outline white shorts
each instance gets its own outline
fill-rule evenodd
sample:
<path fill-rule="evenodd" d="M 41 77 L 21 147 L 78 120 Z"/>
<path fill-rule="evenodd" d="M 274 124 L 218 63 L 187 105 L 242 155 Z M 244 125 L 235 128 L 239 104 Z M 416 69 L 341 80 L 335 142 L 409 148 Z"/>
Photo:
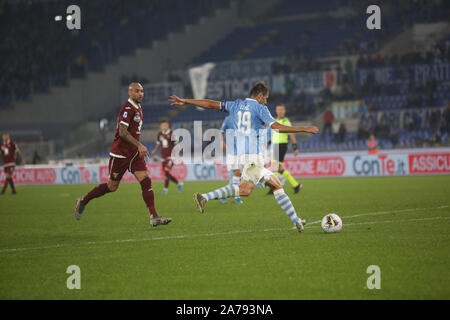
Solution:
<path fill-rule="evenodd" d="M 264 165 L 259 165 L 250 163 L 250 164 L 245 165 L 242 172 L 242 179 L 250 182 L 256 185 L 259 183 L 263 184 L 267 182 L 270 178 L 271 175 L 273 175 L 273 172 L 264 167 Z"/>

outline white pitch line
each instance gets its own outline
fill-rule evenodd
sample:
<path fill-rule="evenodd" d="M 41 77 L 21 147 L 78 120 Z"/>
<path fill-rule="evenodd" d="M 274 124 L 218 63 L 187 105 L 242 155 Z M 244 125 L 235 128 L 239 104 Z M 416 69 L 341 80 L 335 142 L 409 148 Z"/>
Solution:
<path fill-rule="evenodd" d="M 177 235 L 171 236 L 136 239 L 123 239 L 99 241 L 92 241 L 75 244 L 59 244 L 36 247 L 0 249 L 0 253 L 15 252 L 26 251 L 67 247 L 72 247 L 82 245 L 92 245 L 118 243 L 140 242 L 160 240 L 181 239 L 185 238 L 206 237 L 235 234 L 277 231 L 289 230 L 290 229 L 295 229 L 295 227 L 291 228 L 268 228 L 260 230 L 239 230 L 217 233 L 185 235 Z M 343 219 L 348 218 L 364 216 L 397 213 L 401 213 L 415 211 L 439 209 L 447 208 L 450 206 L 441 206 L 436 208 L 419 208 L 407 209 L 388 211 L 367 213 L 342 217 Z M 345 226 L 370 224 L 398 222 L 417 221 L 444 219 L 450 219 L 450 217 L 433 217 L 429 218 L 408 219 L 402 220 L 390 220 L 375 222 L 377 221 L 369 222 L 355 223 L 345 224 Z M 321 223 L 319 219 L 318 221 L 309 222 L 306 226 L 306 228 L 311 228 L 311 224 Z"/>
<path fill-rule="evenodd" d="M 439 220 L 443 220 L 450 219 L 450 217 L 431 217 L 427 218 L 418 218 L 408 219 L 394 220 L 374 221 L 369 222 L 353 223 L 346 223 L 342 225 L 345 227 L 350 226 L 361 225 L 380 224 L 390 223 L 403 222 L 422 221 Z M 309 227 L 312 228 L 318 228 L 321 226 L 315 226 L 313 227 Z"/>
<path fill-rule="evenodd" d="M 346 219 L 364 216 L 384 215 L 388 214 L 397 213 L 405 213 L 417 211 L 429 210 L 444 209 L 450 207 L 445 205 L 446 206 L 441 206 L 433 208 L 417 208 L 405 209 L 388 211 L 372 212 L 359 214 L 348 216 L 343 216 L 340 218 L 345 219 Z M 319 223 L 322 221 L 320 220 L 315 220 L 317 221 L 308 222 L 309 225 Z"/>

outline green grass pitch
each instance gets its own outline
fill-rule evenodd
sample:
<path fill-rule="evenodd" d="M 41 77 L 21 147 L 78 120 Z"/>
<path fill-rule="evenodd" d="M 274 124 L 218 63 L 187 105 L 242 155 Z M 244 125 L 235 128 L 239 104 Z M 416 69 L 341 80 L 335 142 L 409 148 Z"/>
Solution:
<path fill-rule="evenodd" d="M 76 197 L 92 189 L 91 185 L 67 186 L 18 186 L 18 195 L 0 195 L 0 299 L 450 299 L 450 200 L 449 196 L 450 176 L 424 176 L 419 177 L 344 178 L 338 179 L 305 179 L 303 191 L 295 195 L 289 185 L 286 189 L 300 216 L 314 223 L 307 225 L 303 233 L 298 233 L 272 196 L 265 195 L 266 190 L 258 189 L 241 205 L 212 201 L 207 204 L 205 214 L 201 215 L 196 209 L 192 196 L 193 192 L 205 192 L 223 186 L 226 182 L 186 182 L 183 194 L 178 194 L 174 185 L 170 186 L 168 196 L 161 195 L 162 184 L 154 183 L 157 208 L 160 214 L 173 218 L 171 225 L 151 228 L 138 184 L 122 184 L 117 192 L 91 201 L 79 222 L 74 219 L 73 209 Z M 324 234 L 317 221 L 330 211 L 342 216 L 344 227 L 340 233 Z M 71 265 L 79 265 L 81 272 L 81 290 L 68 290 L 66 268 Z M 378 265 L 381 271 L 381 289 L 370 290 L 366 287 L 369 265 Z"/>

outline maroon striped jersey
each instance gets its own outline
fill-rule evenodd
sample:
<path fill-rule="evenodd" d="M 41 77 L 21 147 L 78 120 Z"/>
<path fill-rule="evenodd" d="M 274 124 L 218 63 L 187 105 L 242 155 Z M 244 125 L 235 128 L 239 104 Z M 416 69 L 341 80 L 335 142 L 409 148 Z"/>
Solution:
<path fill-rule="evenodd" d="M 171 156 L 172 151 L 175 145 L 175 141 L 172 141 L 172 133 L 171 129 L 169 129 L 165 132 L 160 131 L 157 136 L 157 144 L 160 145 L 161 149 L 161 157 L 164 159 L 170 158 Z"/>
<path fill-rule="evenodd" d="M 16 153 L 18 149 L 16 143 L 10 140 L 8 140 L 5 144 L 4 140 L 0 146 L 1 154 L 2 156 L 3 166 L 8 166 L 15 165 L 16 159 Z"/>
<path fill-rule="evenodd" d="M 119 112 L 115 137 L 110 150 L 110 156 L 118 158 L 129 158 L 134 156 L 138 152 L 138 148 L 134 145 L 122 139 L 119 135 L 119 125 L 122 124 L 128 127 L 128 131 L 138 142 L 140 138 L 143 121 L 143 114 L 141 106 L 130 99 L 127 100 L 122 106 Z"/>

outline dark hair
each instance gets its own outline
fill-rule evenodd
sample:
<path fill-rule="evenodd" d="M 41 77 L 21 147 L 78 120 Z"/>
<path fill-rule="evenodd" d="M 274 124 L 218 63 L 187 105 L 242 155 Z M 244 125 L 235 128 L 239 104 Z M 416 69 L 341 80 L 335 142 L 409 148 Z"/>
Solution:
<path fill-rule="evenodd" d="M 260 81 L 262 82 L 257 82 L 250 91 L 250 97 L 253 97 L 259 94 L 259 93 L 263 93 L 263 95 L 265 95 L 269 93 L 269 89 L 267 85 L 264 82 Z"/>
<path fill-rule="evenodd" d="M 168 123 L 169 125 L 169 121 L 166 119 L 162 119 L 160 122 L 160 124 L 164 123 Z"/>

